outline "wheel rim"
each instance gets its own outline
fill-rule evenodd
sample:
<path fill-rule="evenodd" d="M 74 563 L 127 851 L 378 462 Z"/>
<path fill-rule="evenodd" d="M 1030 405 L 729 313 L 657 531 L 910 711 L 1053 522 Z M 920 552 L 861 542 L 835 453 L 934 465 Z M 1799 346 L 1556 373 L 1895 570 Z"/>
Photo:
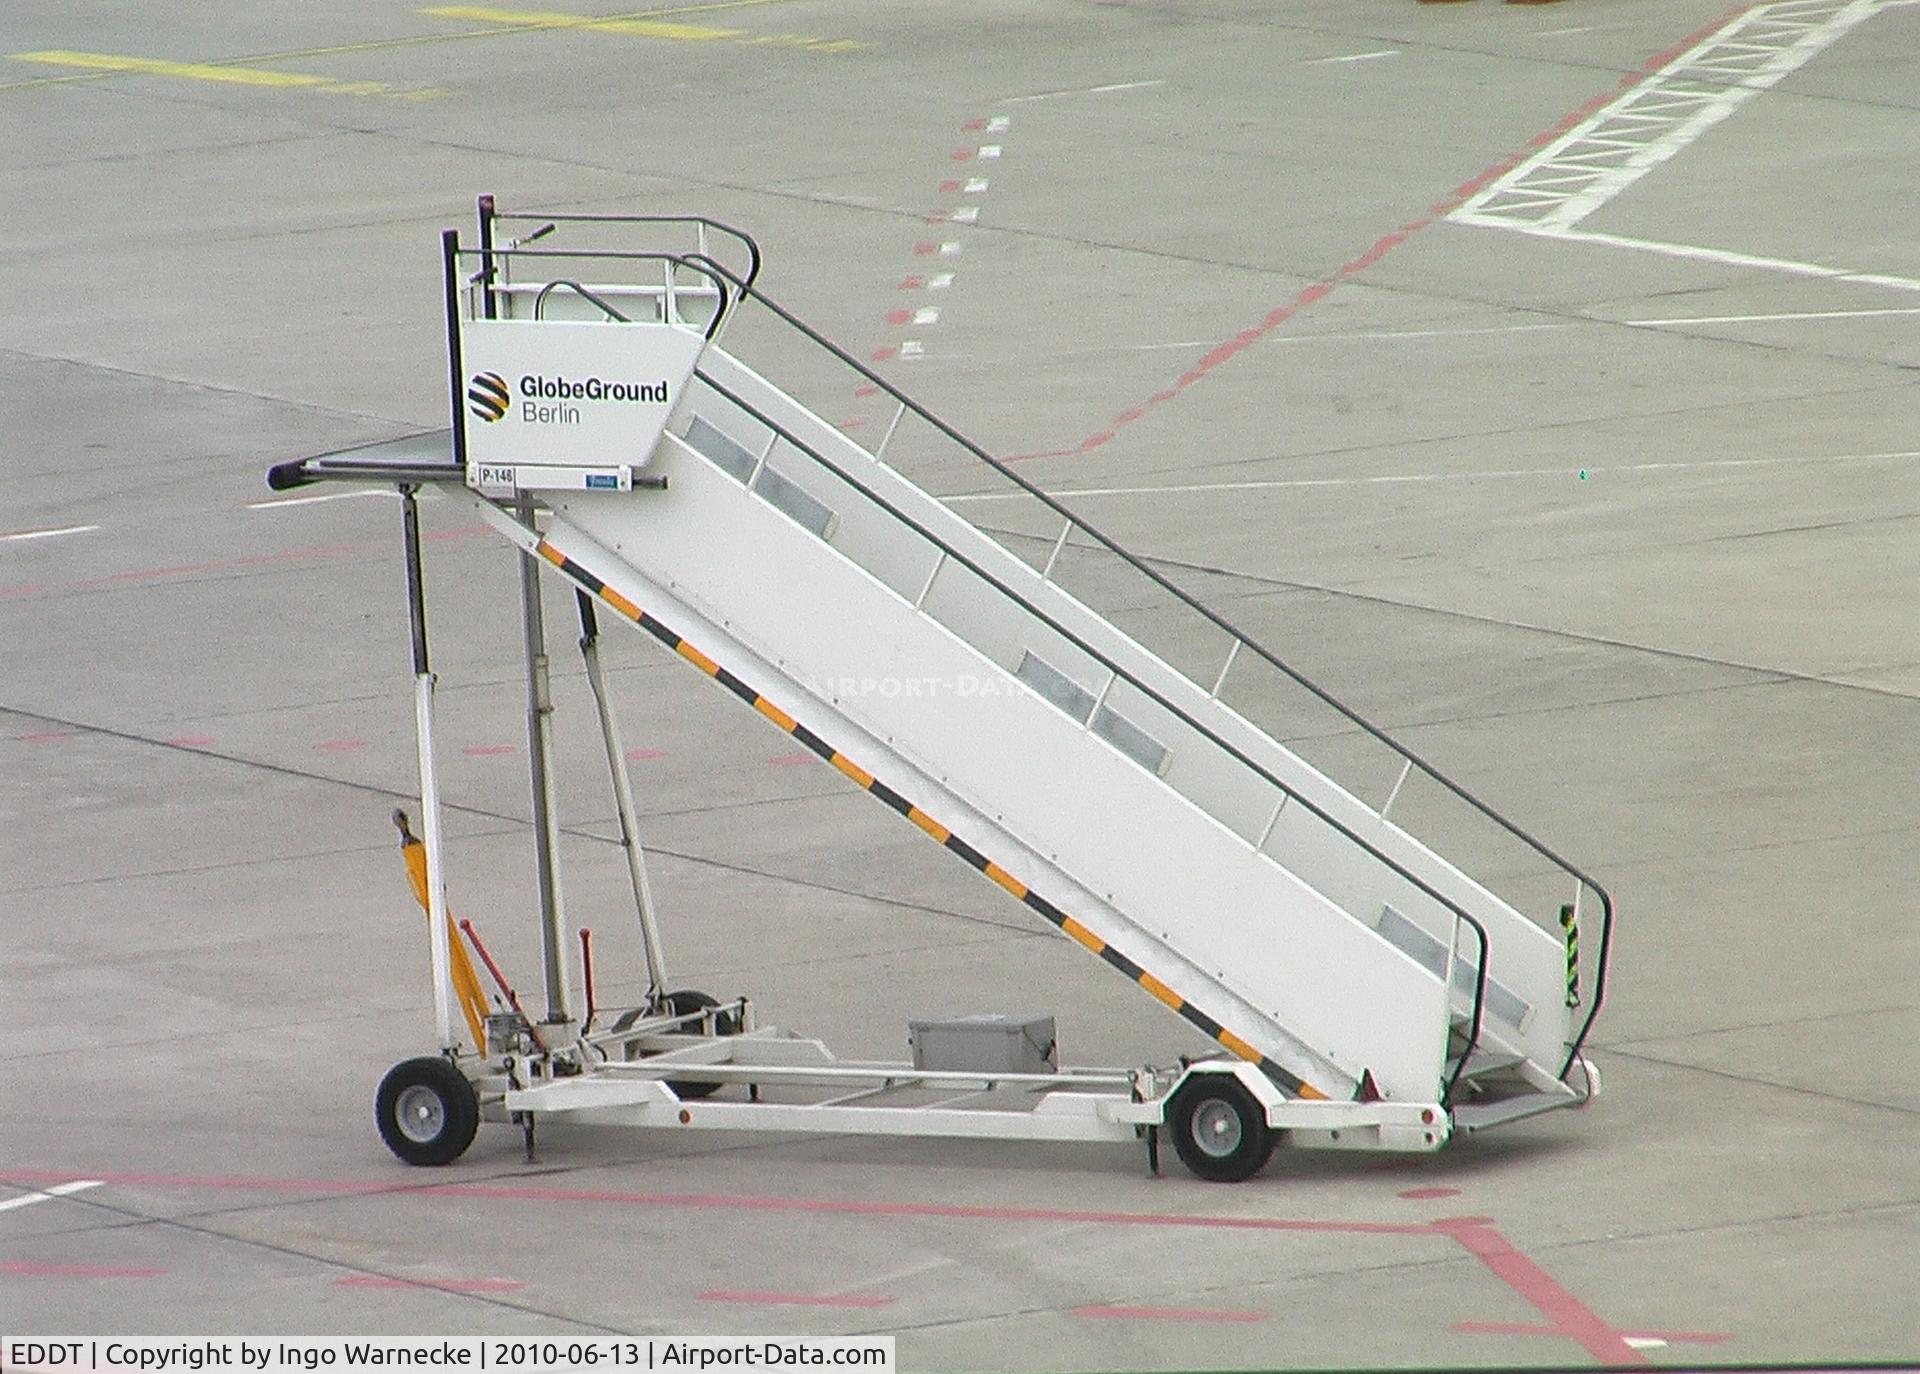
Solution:
<path fill-rule="evenodd" d="M 446 1126 L 446 1106 L 439 1094 L 429 1087 L 415 1084 L 406 1088 L 398 1095 L 395 1106 L 396 1123 L 401 1135 L 414 1144 L 428 1144 L 439 1138 Z"/>
<path fill-rule="evenodd" d="M 1243 1139 L 1244 1127 L 1239 1113 L 1232 1103 L 1213 1097 L 1201 1104 L 1193 1115 L 1191 1131 L 1195 1145 L 1209 1158 L 1222 1159 L 1230 1157 L 1239 1149 Z"/>

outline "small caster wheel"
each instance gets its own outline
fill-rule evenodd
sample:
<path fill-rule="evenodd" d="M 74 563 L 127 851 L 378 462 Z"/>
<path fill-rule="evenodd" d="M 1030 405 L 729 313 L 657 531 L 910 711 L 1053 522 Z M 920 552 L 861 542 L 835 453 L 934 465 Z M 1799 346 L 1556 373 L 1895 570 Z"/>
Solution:
<path fill-rule="evenodd" d="M 383 1078 L 376 1093 L 375 1118 L 382 1140 L 400 1160 L 415 1166 L 439 1166 L 455 1161 L 472 1144 L 479 1122 L 479 1102 L 473 1086 L 448 1059 L 422 1056 L 398 1063 Z"/>
<path fill-rule="evenodd" d="M 706 993 L 695 990 L 681 990 L 667 994 L 663 1008 L 669 1015 L 680 1016 L 718 1007 L 717 1001 Z M 683 1100 L 696 1100 L 711 1097 L 723 1084 L 716 1082 L 691 1082 L 669 1079 L 666 1084 Z M 726 1036 L 736 1034 L 739 1029 L 737 1018 L 731 1012 L 721 1012 L 712 1018 L 715 1035 Z M 681 1033 L 701 1033 L 697 1027 L 687 1027 Z"/>
<path fill-rule="evenodd" d="M 1168 1124 L 1178 1156 L 1194 1175 L 1211 1182 L 1239 1182 L 1252 1176 L 1267 1164 L 1277 1142 L 1260 1104 L 1236 1078 L 1227 1074 L 1193 1075 L 1169 1105 Z"/>

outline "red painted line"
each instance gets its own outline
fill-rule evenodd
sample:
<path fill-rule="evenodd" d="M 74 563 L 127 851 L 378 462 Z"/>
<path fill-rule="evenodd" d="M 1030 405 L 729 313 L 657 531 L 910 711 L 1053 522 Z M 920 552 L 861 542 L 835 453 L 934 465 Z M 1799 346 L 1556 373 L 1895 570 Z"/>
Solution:
<path fill-rule="evenodd" d="M 1398 1197 L 1409 1200 L 1421 1200 L 1453 1197 L 1459 1195 L 1460 1189 L 1448 1187 L 1427 1187 L 1404 1190 L 1398 1193 Z"/>
<path fill-rule="evenodd" d="M 864 399 L 878 394 L 879 388 L 875 385 L 868 383 L 856 387 L 853 393 L 856 399 Z"/>
<path fill-rule="evenodd" d="M 367 742 L 362 739 L 343 738 L 316 742 L 313 747 L 315 751 L 335 753 L 360 750 L 366 747 Z"/>
<path fill-rule="evenodd" d="M 15 737 L 18 741 L 26 743 L 49 743 L 74 738 L 76 732 L 68 731 L 48 731 L 20 734 Z"/>
<path fill-rule="evenodd" d="M 1566 1333 L 1558 1327 L 1523 1323 L 1462 1321 L 1454 1324 L 1452 1329 L 1465 1334 L 1490 1334 L 1565 1337 Z M 1635 1331 L 1622 1332 L 1628 1340 L 1657 1340 L 1673 1343 L 1700 1344 L 1717 1344 L 1731 1341 L 1731 1333 L 1660 1331 Z"/>
<path fill-rule="evenodd" d="M 908 308 L 898 308 L 887 311 L 885 317 L 889 325 L 901 326 L 910 323 L 912 318 L 912 310 Z"/>
<path fill-rule="evenodd" d="M 955 150 L 950 156 L 952 161 L 961 162 L 972 160 L 976 155 L 977 149 L 970 147 L 963 147 Z"/>
<path fill-rule="evenodd" d="M 463 747 L 462 753 L 466 756 L 477 757 L 509 755 L 517 753 L 517 746 L 510 744 L 486 744 L 482 745 L 470 745 Z"/>
<path fill-rule="evenodd" d="M 164 743 L 174 747 L 203 749 L 213 746 L 216 742 L 215 737 L 201 736 L 180 736 L 167 739 Z"/>
<path fill-rule="evenodd" d="M 874 350 L 870 356 L 872 361 L 877 362 L 889 361 L 898 356 L 900 349 L 896 346 L 888 346 Z"/>
<path fill-rule="evenodd" d="M 987 117 L 977 117 L 968 120 L 961 125 L 961 132 L 979 132 L 987 129 L 988 121 Z"/>
<path fill-rule="evenodd" d="M 1444 1231 L 1492 1272 L 1545 1316 L 1558 1334 L 1576 1341 L 1603 1364 L 1613 1366 L 1650 1364 L 1647 1356 L 1627 1342 L 1625 1333 L 1602 1320 L 1535 1262 L 1520 1252 L 1481 1218 L 1458 1218 L 1434 1223 L 1434 1229 Z"/>
<path fill-rule="evenodd" d="M 939 186 L 939 191 L 943 194 L 956 194 L 962 192 L 965 183 L 962 179 L 951 178 L 942 181 Z"/>
<path fill-rule="evenodd" d="M 1325 278 L 1308 285 L 1290 300 L 1269 311 L 1261 320 L 1217 346 L 1170 385 L 1071 447 L 1013 455 L 1004 461 L 1017 462 L 1082 454 L 1110 443 L 1124 429 L 1175 398 L 1282 325 L 1307 306 L 1330 294 L 1337 286 L 1378 263 L 1414 235 L 1455 209 L 1479 190 L 1516 166 L 1523 158 L 1517 154 L 1501 160 L 1459 186 L 1432 207 L 1430 214 L 1378 239 L 1362 253 Z M 1631 89 L 1752 7 L 1742 3 L 1650 59 L 1621 79 L 1619 89 Z M 1619 96 L 1618 90 L 1597 96 L 1530 141 L 1529 148 L 1552 141 Z M 974 149 L 960 149 L 952 155 L 957 162 L 973 157 Z"/>
<path fill-rule="evenodd" d="M 1196 1309 L 1142 1306 L 1092 1305 L 1069 1309 L 1067 1316 L 1091 1318 L 1185 1321 L 1192 1322 L 1257 1322 L 1267 1320 L 1268 1313 L 1252 1311 Z"/>
<path fill-rule="evenodd" d="M 414 1280 L 401 1278 L 374 1276 L 353 1276 L 336 1280 L 334 1286 L 343 1287 L 392 1289 L 421 1289 L 454 1292 L 506 1292 L 519 1290 L 526 1286 L 524 1282 L 491 1278 L 469 1279 L 430 1279 Z"/>
<path fill-rule="evenodd" d="M 938 251 L 939 243 L 928 241 L 920 241 L 915 243 L 913 251 L 917 256 L 927 256 L 932 255 Z"/>
<path fill-rule="evenodd" d="M 11 1168 L 0 1170 L 0 1181 L 28 1184 L 58 1183 L 84 1178 L 118 1186 L 349 1196 L 383 1194 L 485 1200 L 599 1204 L 678 1209 L 1036 1222 L 1150 1228 L 1372 1235 L 1429 1236 L 1440 1234 L 1427 1223 L 1385 1223 L 1169 1213 L 1146 1213 L 720 1194 L 676 1194 L 605 1190 L 583 1190 L 487 1184 L 404 1184 L 392 1178 L 373 1180 L 323 1179 L 281 1179 L 252 1176 L 210 1176 Z"/>
<path fill-rule="evenodd" d="M 868 1309 L 884 1307 L 894 1303 L 893 1297 L 875 1296 L 834 1296 L 752 1291 L 712 1290 L 699 1294 L 700 1301 L 725 1302 L 764 1305 L 794 1305 Z"/>
<path fill-rule="evenodd" d="M 162 1269 L 64 1264 L 45 1264 L 17 1261 L 0 1261 L 0 1275 L 12 1275 L 36 1277 L 99 1278 L 152 1278 L 164 1273 Z"/>
<path fill-rule="evenodd" d="M 808 752 L 798 752 L 770 757 L 768 763 L 774 766 L 795 766 L 808 764 L 816 761 L 816 756 Z"/>
<path fill-rule="evenodd" d="M 869 422 L 863 417 L 855 416 L 840 420 L 835 427 L 843 431 L 852 431 L 865 428 Z"/>
<path fill-rule="evenodd" d="M 625 751 L 625 758 L 630 761 L 642 761 L 666 757 L 667 751 L 655 748 L 635 748 Z"/>

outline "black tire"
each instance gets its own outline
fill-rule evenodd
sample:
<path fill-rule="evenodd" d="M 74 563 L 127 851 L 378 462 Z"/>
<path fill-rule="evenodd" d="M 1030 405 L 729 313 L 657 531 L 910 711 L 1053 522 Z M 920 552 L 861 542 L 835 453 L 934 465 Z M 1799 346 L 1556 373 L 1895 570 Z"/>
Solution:
<path fill-rule="evenodd" d="M 1268 1163 L 1278 1139 L 1267 1123 L 1265 1111 L 1251 1093 L 1232 1075 L 1207 1073 L 1192 1076 L 1169 1105 L 1167 1125 L 1182 1163 L 1197 1177 L 1212 1182 L 1239 1182 L 1255 1175 Z"/>
<path fill-rule="evenodd" d="M 663 1006 L 668 1014 L 678 1016 L 718 1007 L 716 999 L 701 991 L 687 989 L 668 993 Z M 697 1100 L 710 1097 L 724 1085 L 717 1082 L 693 1082 L 668 1079 L 667 1084 L 682 1100 Z M 712 1017 L 715 1035 L 726 1036 L 736 1034 L 739 1029 L 738 1018 L 731 1012 L 721 1012 Z M 698 1027 L 683 1027 L 681 1033 L 702 1033 Z"/>
<path fill-rule="evenodd" d="M 383 1078 L 376 1093 L 375 1118 L 382 1140 L 399 1159 L 413 1166 L 438 1166 L 448 1164 L 462 1156 L 476 1135 L 480 1114 L 477 1093 L 463 1074 L 447 1059 L 436 1057 L 420 1057 L 398 1063 Z"/>

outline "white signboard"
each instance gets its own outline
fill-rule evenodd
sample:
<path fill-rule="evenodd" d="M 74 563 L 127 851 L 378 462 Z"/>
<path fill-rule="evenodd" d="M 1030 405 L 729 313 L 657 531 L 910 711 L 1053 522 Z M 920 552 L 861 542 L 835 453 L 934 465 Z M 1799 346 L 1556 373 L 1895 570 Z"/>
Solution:
<path fill-rule="evenodd" d="M 531 484 L 499 480 L 508 469 L 593 469 L 604 472 L 644 465 L 651 457 L 666 422 L 687 385 L 705 340 L 701 334 L 678 326 L 654 323 L 471 320 L 462 322 L 460 338 L 465 387 L 462 408 L 469 485 L 493 487 Z M 611 485 L 564 480 L 563 485 Z"/>

